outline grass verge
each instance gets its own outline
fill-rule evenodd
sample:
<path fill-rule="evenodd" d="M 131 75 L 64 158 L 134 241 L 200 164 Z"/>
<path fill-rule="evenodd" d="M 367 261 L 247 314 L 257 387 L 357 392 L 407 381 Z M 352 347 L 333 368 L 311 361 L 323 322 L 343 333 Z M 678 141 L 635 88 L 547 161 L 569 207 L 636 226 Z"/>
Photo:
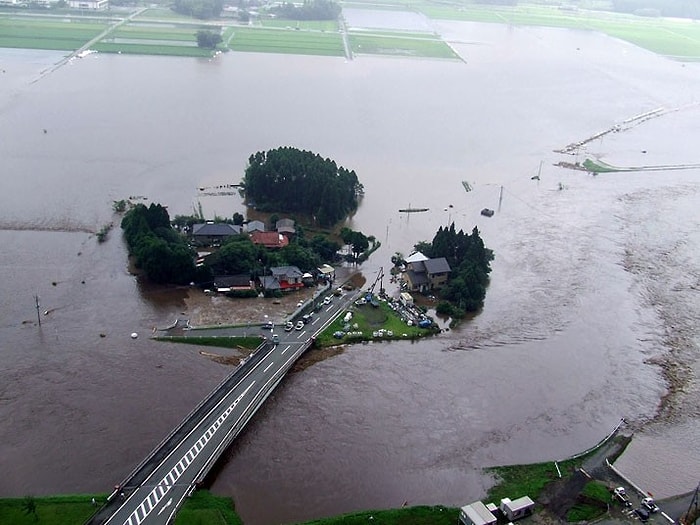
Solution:
<path fill-rule="evenodd" d="M 153 338 L 159 341 L 163 341 L 190 344 L 201 346 L 228 348 L 237 349 L 243 348 L 248 349 L 256 349 L 262 342 L 262 338 L 258 337 L 238 337 L 216 336 L 161 336 Z"/>
<path fill-rule="evenodd" d="M 179 511 L 173 525 L 243 525 L 242 521 L 235 511 L 233 502 L 230 498 L 215 496 L 206 490 L 197 490 L 190 498 L 186 499 L 184 504 Z"/>
<path fill-rule="evenodd" d="M 578 502 L 567 512 L 567 522 L 590 522 L 601 516 L 607 512 L 610 493 L 606 485 L 598 481 L 590 481 L 585 485 Z"/>
<path fill-rule="evenodd" d="M 73 495 L 42 497 L 8 498 L 0 499 L 0 523 L 16 525 L 71 525 L 83 523 L 95 512 L 96 508 L 92 503 L 92 498 L 101 503 L 105 501 L 107 494 L 100 495 Z"/>
<path fill-rule="evenodd" d="M 376 525 L 453 525 L 457 523 L 460 509 L 440 506 L 417 506 L 397 509 L 366 511 L 306 522 L 304 525 L 365 525 L 369 523 Z"/>

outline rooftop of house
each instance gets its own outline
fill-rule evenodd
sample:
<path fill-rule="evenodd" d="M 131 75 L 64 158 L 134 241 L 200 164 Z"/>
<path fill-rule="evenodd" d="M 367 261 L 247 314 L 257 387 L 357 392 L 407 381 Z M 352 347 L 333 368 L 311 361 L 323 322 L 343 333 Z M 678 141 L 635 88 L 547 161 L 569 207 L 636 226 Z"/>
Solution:
<path fill-rule="evenodd" d="M 251 240 L 254 244 L 258 244 L 270 248 L 281 248 L 286 246 L 289 244 L 289 240 L 283 235 L 277 232 L 270 232 L 256 231 L 251 234 Z"/>
<path fill-rule="evenodd" d="M 192 234 L 195 236 L 228 236 L 240 234 L 241 230 L 240 226 L 224 223 L 206 223 L 193 224 L 192 228 Z"/>

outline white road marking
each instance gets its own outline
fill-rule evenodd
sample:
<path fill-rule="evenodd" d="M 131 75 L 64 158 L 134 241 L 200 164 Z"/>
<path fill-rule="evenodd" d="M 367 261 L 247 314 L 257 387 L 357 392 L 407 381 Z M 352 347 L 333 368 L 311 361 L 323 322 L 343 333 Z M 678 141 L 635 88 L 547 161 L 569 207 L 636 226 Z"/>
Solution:
<path fill-rule="evenodd" d="M 164 511 L 165 511 L 167 507 L 169 507 L 172 503 L 172 498 L 169 498 L 168 500 L 160 510 L 159 509 L 158 515 L 159 515 Z"/>
<path fill-rule="evenodd" d="M 291 346 L 287 346 L 281 353 L 283 356 L 285 352 L 290 348 L 291 348 Z"/>
<path fill-rule="evenodd" d="M 124 525 L 139 525 L 146 518 L 168 491 L 176 482 L 197 455 L 204 447 L 224 421 L 219 418 L 209 428 L 206 432 L 185 454 L 180 460 L 168 473 L 161 482 L 154 487 L 142 501 L 140 505 L 134 510 L 124 523 Z M 227 416 L 230 415 L 235 407 L 254 385 L 254 380 L 234 401 L 226 410 L 223 415 Z M 172 503 L 172 497 L 166 505 L 167 506 Z M 163 491 L 163 485 L 167 486 L 167 490 Z"/>
<path fill-rule="evenodd" d="M 263 373 L 267 372 L 274 364 L 274 362 L 272 362 L 264 369 Z"/>

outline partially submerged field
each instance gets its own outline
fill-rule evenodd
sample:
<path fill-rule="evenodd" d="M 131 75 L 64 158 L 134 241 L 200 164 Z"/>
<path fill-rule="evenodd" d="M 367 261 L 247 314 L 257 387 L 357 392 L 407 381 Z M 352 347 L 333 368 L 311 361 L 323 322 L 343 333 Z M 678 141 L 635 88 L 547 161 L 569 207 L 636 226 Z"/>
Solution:
<path fill-rule="evenodd" d="M 531 4 L 521 4 L 517 6 L 483 6 L 465 2 L 434 3 L 423 0 L 412 2 L 405 0 L 392 0 L 378 4 L 354 1 L 345 5 L 366 9 L 393 10 L 401 9 L 421 13 L 431 19 L 465 21 L 506 24 L 517 26 L 542 26 L 575 29 L 587 31 L 598 31 L 623 40 L 656 53 L 680 60 L 700 60 L 700 26 L 689 20 L 644 17 L 610 12 L 561 8 L 557 6 L 550 6 Z"/>
<path fill-rule="evenodd" d="M 460 57 L 436 34 L 416 32 L 386 32 L 351 30 L 349 36 L 353 54 L 372 54 L 398 56 L 455 59 Z"/>
<path fill-rule="evenodd" d="M 93 12 L 61 10 L 39 11 L 8 9 L 0 10 L 0 47 L 12 47 L 76 51 L 106 30 L 105 35 L 91 47 L 99 52 L 188 56 L 210 56 L 216 51 L 197 48 L 195 32 L 202 27 L 222 32 L 223 42 L 217 50 L 332 56 L 345 56 L 343 38 L 338 21 L 295 21 L 261 17 L 250 25 L 227 19 L 204 22 L 189 18 L 162 7 L 155 7 L 132 13 L 133 19 L 125 20 L 129 12 Z M 435 3 L 425 1 L 391 0 L 377 4 L 355 0 L 343 6 L 378 11 L 403 11 L 423 15 L 429 19 L 483 22 L 525 26 L 543 26 L 602 32 L 665 56 L 686 61 L 700 60 L 700 25 L 684 20 L 640 17 L 609 12 L 573 9 L 531 4 L 526 4 L 513 7 L 495 6 L 486 7 L 465 2 Z M 419 31 L 380 30 L 360 27 L 348 29 L 348 41 L 353 54 L 363 54 L 453 59 L 459 58 L 449 45 L 438 34 Z"/>

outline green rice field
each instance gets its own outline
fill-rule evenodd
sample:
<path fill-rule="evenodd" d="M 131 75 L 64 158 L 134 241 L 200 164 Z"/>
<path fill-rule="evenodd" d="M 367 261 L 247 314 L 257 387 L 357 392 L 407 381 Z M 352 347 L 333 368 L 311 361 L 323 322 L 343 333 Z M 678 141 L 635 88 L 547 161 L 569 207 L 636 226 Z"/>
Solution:
<path fill-rule="evenodd" d="M 337 21 L 333 20 L 319 20 L 297 21 L 278 19 L 261 19 L 259 22 L 262 27 L 277 28 L 287 29 L 290 28 L 295 29 L 328 32 L 338 31 L 339 27 Z"/>
<path fill-rule="evenodd" d="M 36 19 L 23 17 L 0 15 L 0 47 L 22 48 L 29 49 L 74 50 L 79 48 L 87 42 L 98 35 L 108 27 L 107 22 L 89 21 L 78 21 L 71 19 Z"/>
<path fill-rule="evenodd" d="M 344 56 L 344 49 L 341 35 L 337 32 L 329 33 L 313 31 L 305 31 L 290 29 L 279 29 L 243 26 L 227 27 L 223 38 L 229 49 L 236 51 L 245 51 L 296 54 L 334 56 Z"/>

